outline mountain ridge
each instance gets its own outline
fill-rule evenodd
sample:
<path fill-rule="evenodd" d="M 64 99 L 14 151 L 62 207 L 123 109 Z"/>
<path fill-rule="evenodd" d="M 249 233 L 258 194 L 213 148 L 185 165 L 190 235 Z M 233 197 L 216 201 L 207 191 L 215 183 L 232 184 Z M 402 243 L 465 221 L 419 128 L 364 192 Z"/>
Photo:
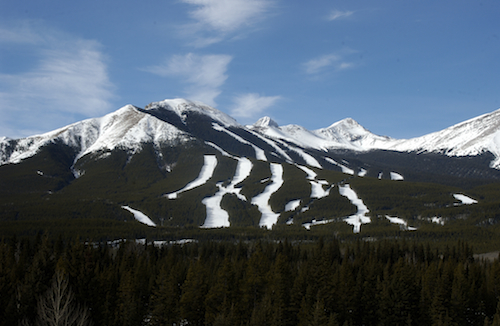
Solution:
<path fill-rule="evenodd" d="M 75 161 L 87 154 L 102 150 L 111 150 L 117 146 L 128 148 L 132 152 L 139 150 L 141 143 L 149 142 L 158 143 L 173 141 L 185 141 L 192 137 L 194 132 L 198 132 L 198 127 L 188 128 L 190 116 L 198 115 L 221 125 L 224 130 L 234 129 L 243 132 L 254 132 L 270 141 L 278 142 L 278 146 L 284 148 L 290 145 L 300 149 L 312 149 L 325 152 L 333 150 L 348 150 L 360 152 L 375 150 L 384 150 L 402 152 L 427 152 L 438 153 L 450 156 L 472 156 L 487 152 L 492 153 L 495 157 L 491 164 L 491 168 L 500 169 L 500 109 L 468 120 L 439 131 L 418 137 L 407 139 L 397 139 L 372 133 L 351 118 L 346 118 L 332 124 L 328 127 L 311 131 L 299 125 L 280 126 L 269 117 L 263 117 L 252 125 L 244 126 L 228 115 L 203 103 L 182 99 L 173 99 L 150 103 L 143 110 L 130 104 L 99 118 L 91 118 L 42 134 L 16 139 L 0 137 L 0 164 L 16 163 L 35 154 L 40 147 L 50 142 L 57 140 L 77 149 L 78 153 Z M 288 156 L 283 158 L 289 160 Z"/>
<path fill-rule="evenodd" d="M 485 201 L 488 191 L 474 189 L 479 186 L 498 186 L 500 179 L 500 170 L 493 168 L 495 144 L 500 111 L 469 120 L 440 132 L 442 142 L 438 148 L 425 137 L 408 140 L 401 140 L 375 135 L 351 118 L 343 119 L 325 128 L 310 131 L 299 125 L 280 126 L 269 117 L 260 118 L 254 125 L 244 126 L 226 114 L 206 105 L 182 99 L 154 102 L 143 108 L 127 105 L 102 117 L 87 119 L 47 133 L 14 140 L 5 138 L 0 139 L 0 222 L 11 223 L 41 219 L 74 218 L 111 218 L 127 222 L 131 215 L 144 214 L 157 226 L 214 228 L 223 227 L 263 227 L 268 229 L 293 225 L 310 229 L 331 223 L 345 232 L 351 227 L 356 232 L 399 221 L 407 230 L 438 221 L 458 221 L 469 213 L 466 208 L 455 207 L 458 195 L 467 196 L 470 189 L 477 221 L 488 223 L 484 210 L 496 221 L 494 198 Z M 472 156 L 452 156 L 470 148 L 477 149 Z M 464 145 L 458 150 L 451 144 Z M 418 150 L 427 145 L 430 151 Z M 460 144 L 462 139 L 469 139 L 468 143 Z M 400 146 L 401 151 L 394 150 L 394 146 Z"/>

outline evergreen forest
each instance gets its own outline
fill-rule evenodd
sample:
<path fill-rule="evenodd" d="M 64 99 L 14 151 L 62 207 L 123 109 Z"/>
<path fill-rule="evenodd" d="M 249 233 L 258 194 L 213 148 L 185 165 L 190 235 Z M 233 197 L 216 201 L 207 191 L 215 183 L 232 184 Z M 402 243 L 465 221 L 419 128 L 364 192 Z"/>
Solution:
<path fill-rule="evenodd" d="M 464 242 L 438 248 L 429 244 L 395 240 L 342 242 L 336 239 L 313 241 L 195 241 L 177 244 L 130 241 L 96 243 L 43 236 L 32 238 L 11 238 L 0 241 L 0 325 L 105 325 L 109 326 L 148 325 L 476 325 L 500 325 L 500 263 L 499 258 L 488 260 L 475 257 L 471 246 Z"/>

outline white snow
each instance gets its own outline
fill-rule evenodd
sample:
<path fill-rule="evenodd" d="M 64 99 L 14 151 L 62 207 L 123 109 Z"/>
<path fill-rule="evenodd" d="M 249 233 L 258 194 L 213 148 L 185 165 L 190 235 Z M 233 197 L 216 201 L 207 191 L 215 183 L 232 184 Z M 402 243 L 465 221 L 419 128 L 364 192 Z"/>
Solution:
<path fill-rule="evenodd" d="M 170 199 L 176 199 L 179 193 L 184 192 L 204 184 L 211 178 L 215 169 L 217 165 L 217 157 L 214 155 L 204 155 L 204 164 L 200 171 L 200 172 L 197 178 L 189 183 L 182 189 L 175 192 L 163 195 Z"/>
<path fill-rule="evenodd" d="M 359 233 L 362 224 L 366 224 L 371 222 L 371 218 L 365 215 L 370 211 L 368 209 L 361 199 L 359 199 L 356 193 L 351 188 L 349 184 L 344 185 L 339 187 L 339 193 L 343 196 L 347 197 L 351 202 L 352 204 L 356 206 L 358 210 L 356 214 L 348 217 L 344 219 L 348 224 L 353 225 L 353 233 Z"/>
<path fill-rule="evenodd" d="M 334 160 L 329 157 L 324 157 L 325 160 L 330 163 L 336 165 L 340 167 L 343 173 L 353 175 L 355 174 L 353 169 L 351 169 L 347 167 L 344 165 L 338 163 Z"/>
<path fill-rule="evenodd" d="M 222 198 L 227 192 L 220 184 L 217 184 L 219 190 L 214 196 L 205 198 L 201 201 L 206 207 L 206 219 L 202 227 L 205 228 L 230 227 L 229 214 L 224 210 L 220 206 Z"/>
<path fill-rule="evenodd" d="M 308 179 L 311 185 L 311 193 L 310 197 L 313 198 L 322 198 L 328 196 L 330 191 L 330 188 L 329 188 L 325 190 L 322 185 L 328 185 L 328 182 L 325 180 L 316 180 L 316 178 L 317 174 L 311 169 L 307 167 L 299 165 L 296 166 L 298 167 L 304 171 L 307 175 L 307 179 Z"/>
<path fill-rule="evenodd" d="M 143 213 L 137 210 L 133 209 L 128 206 L 121 206 L 122 208 L 127 210 L 133 214 L 135 219 L 141 223 L 151 226 L 156 226 L 156 224 L 147 216 Z"/>
<path fill-rule="evenodd" d="M 172 111 L 176 113 L 181 119 L 184 123 L 186 121 L 186 117 L 189 112 L 196 112 L 208 116 L 212 119 L 226 126 L 241 126 L 237 121 L 228 115 L 220 111 L 201 102 L 188 100 L 181 98 L 174 99 L 168 99 L 158 102 L 153 102 L 146 106 L 145 110 L 151 110 L 160 108 Z"/>
<path fill-rule="evenodd" d="M 460 203 L 463 204 L 468 205 L 477 203 L 477 200 L 475 200 L 465 195 L 461 194 L 453 194 L 454 198 L 462 202 Z"/>
<path fill-rule="evenodd" d="M 285 210 L 286 212 L 291 211 L 293 211 L 300 206 L 301 199 L 297 199 L 289 202 L 285 205 Z"/>
<path fill-rule="evenodd" d="M 238 135 L 217 124 L 218 123 L 213 123 L 212 125 L 214 130 L 224 132 L 231 136 L 240 142 L 244 144 L 250 145 L 255 151 L 256 158 L 263 161 L 267 161 L 267 158 L 265 154 L 264 150 L 263 150 L 250 142 L 247 141 Z"/>
<path fill-rule="evenodd" d="M 223 156 L 234 158 L 236 159 L 236 157 L 235 157 L 224 150 L 217 145 L 211 142 L 205 141 L 205 145 L 206 144 L 214 148 L 220 152 Z"/>
<path fill-rule="evenodd" d="M 271 179 L 271 183 L 266 187 L 262 193 L 252 198 L 251 203 L 257 206 L 262 215 L 258 226 L 264 226 L 269 229 L 276 223 L 279 217 L 279 214 L 273 212 L 269 204 L 269 200 L 272 194 L 278 190 L 282 186 L 283 182 L 283 168 L 281 164 L 271 163 L 270 167 L 272 175 Z"/>
<path fill-rule="evenodd" d="M 124 148 L 133 153 L 141 150 L 143 143 L 148 142 L 159 143 L 177 141 L 184 142 L 192 138 L 188 134 L 165 122 L 160 120 L 153 116 L 138 110 L 133 105 L 126 105 L 118 110 L 102 117 L 84 120 L 44 134 L 27 137 L 18 140 L 12 153 L 7 157 L 2 149 L 8 143 L 0 142 L 0 164 L 11 163 L 17 163 L 36 154 L 41 147 L 52 142 L 59 141 L 73 148 L 77 151 L 75 162 L 86 154 L 103 150 L 110 151 L 116 148 Z"/>
<path fill-rule="evenodd" d="M 392 180 L 399 181 L 404 180 L 404 178 L 401 174 L 394 172 L 390 172 L 391 181 Z"/>
<path fill-rule="evenodd" d="M 444 225 L 445 223 L 444 219 L 441 217 L 434 217 L 430 218 L 430 220 L 432 223 L 441 224 L 439 225 Z"/>
<path fill-rule="evenodd" d="M 247 200 L 244 196 L 240 194 L 240 188 L 235 188 L 236 185 L 246 179 L 250 174 L 253 165 L 249 159 L 245 158 L 240 158 L 234 175 L 232 181 L 228 186 L 224 187 L 222 183 L 217 184 L 219 191 L 214 196 L 203 199 L 202 202 L 206 207 L 206 219 L 202 227 L 207 228 L 230 227 L 229 214 L 220 206 L 223 196 L 228 193 L 236 194 L 241 200 Z"/>
<path fill-rule="evenodd" d="M 360 171 L 358 172 L 358 176 L 362 177 L 366 176 L 366 175 L 368 171 L 366 169 L 360 168 Z"/>
<path fill-rule="evenodd" d="M 276 144 L 276 142 L 269 139 L 250 129 L 248 131 L 252 134 L 268 144 L 269 145 L 273 147 L 279 155 L 280 155 L 284 158 L 289 162 L 291 162 L 293 161 L 287 153 Z"/>
<path fill-rule="evenodd" d="M 336 219 L 319 220 L 318 222 L 316 219 L 314 219 L 310 222 L 306 223 L 305 222 L 302 226 L 308 230 L 310 230 L 310 228 L 311 226 L 327 224 L 330 223 Z"/>
<path fill-rule="evenodd" d="M 406 230 L 411 231 L 417 230 L 417 228 L 408 226 L 407 222 L 406 221 L 402 219 L 397 217 L 393 217 L 386 215 L 386 217 L 391 223 L 400 225 L 402 230 Z"/>

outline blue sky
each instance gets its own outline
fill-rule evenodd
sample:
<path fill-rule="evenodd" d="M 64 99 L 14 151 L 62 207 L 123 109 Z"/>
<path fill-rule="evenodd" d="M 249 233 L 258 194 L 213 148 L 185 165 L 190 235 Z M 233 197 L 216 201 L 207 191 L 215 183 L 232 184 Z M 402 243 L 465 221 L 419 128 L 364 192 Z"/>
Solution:
<path fill-rule="evenodd" d="M 312 130 L 325 127 L 344 118 L 351 117 L 374 133 L 399 138 L 409 138 L 423 135 L 500 108 L 500 2 L 496 0 L 484 1 L 458 0 L 420 1 L 385 0 L 374 1 L 218 0 L 131 1 L 101 0 L 74 1 L 60 0 L 0 0 L 0 135 L 15 138 L 49 131 L 86 118 L 102 116 L 127 104 L 143 107 L 153 101 L 181 97 L 204 102 L 234 117 L 242 124 L 252 123 L 262 116 L 268 115 L 281 125 L 298 124 Z"/>

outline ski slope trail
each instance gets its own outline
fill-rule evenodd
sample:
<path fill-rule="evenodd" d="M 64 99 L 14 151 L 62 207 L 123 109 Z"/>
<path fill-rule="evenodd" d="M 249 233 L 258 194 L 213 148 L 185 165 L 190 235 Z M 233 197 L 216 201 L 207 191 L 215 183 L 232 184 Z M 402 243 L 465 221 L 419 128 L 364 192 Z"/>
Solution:
<path fill-rule="evenodd" d="M 206 207 L 206 219 L 202 227 L 205 228 L 209 228 L 230 227 L 229 215 L 228 212 L 221 207 L 221 202 L 224 195 L 230 193 L 235 194 L 240 200 L 247 200 L 244 196 L 240 194 L 240 188 L 235 188 L 236 185 L 246 179 L 250 174 L 253 164 L 248 158 L 239 158 L 237 167 L 231 183 L 227 186 L 223 186 L 223 183 L 218 183 L 217 186 L 219 190 L 214 196 L 203 199 L 202 202 Z"/>
<path fill-rule="evenodd" d="M 344 218 L 344 221 L 353 226 L 353 233 L 360 233 L 361 225 L 364 224 L 370 223 L 371 221 L 370 217 L 366 216 L 369 211 L 365 204 L 363 202 L 357 195 L 354 190 L 353 191 L 348 183 L 344 185 L 339 187 L 339 193 L 343 196 L 347 197 L 351 202 L 351 203 L 357 207 L 357 213 L 346 218 Z"/>
<path fill-rule="evenodd" d="M 252 199 L 251 203 L 257 206 L 262 215 L 259 224 L 260 227 L 264 226 L 270 230 L 274 224 L 276 224 L 280 214 L 273 212 L 269 204 L 270 197 L 274 193 L 282 186 L 283 182 L 283 168 L 281 164 L 271 163 L 270 167 L 272 175 L 271 178 L 271 183 L 266 187 L 262 193 L 256 196 Z"/>
<path fill-rule="evenodd" d="M 217 157 L 214 155 L 204 155 L 204 164 L 200 171 L 199 175 L 196 179 L 189 183 L 182 189 L 175 192 L 164 195 L 166 197 L 170 199 L 176 199 L 179 194 L 205 184 L 212 176 L 215 169 L 217 165 Z"/>

